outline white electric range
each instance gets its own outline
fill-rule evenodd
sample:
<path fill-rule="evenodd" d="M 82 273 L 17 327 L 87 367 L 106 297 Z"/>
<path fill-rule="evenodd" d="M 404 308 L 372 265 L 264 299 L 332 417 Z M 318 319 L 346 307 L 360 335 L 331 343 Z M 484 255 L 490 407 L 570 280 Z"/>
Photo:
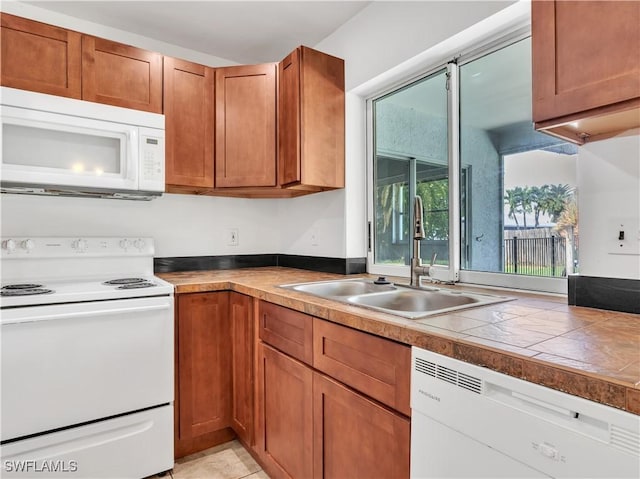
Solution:
<path fill-rule="evenodd" d="M 1 381 L 0 452 L 2 477 L 98 477 L 139 478 L 166 471 L 173 467 L 174 319 L 173 286 L 153 275 L 154 244 L 151 238 L 13 238 L 2 238 L 0 303 Z"/>

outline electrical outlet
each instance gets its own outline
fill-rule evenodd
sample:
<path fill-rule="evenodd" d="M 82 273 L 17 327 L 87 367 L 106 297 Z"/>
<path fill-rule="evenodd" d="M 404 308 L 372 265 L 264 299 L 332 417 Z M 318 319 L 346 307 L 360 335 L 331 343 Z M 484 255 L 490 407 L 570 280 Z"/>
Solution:
<path fill-rule="evenodd" d="M 238 246 L 239 244 L 239 232 L 238 228 L 229 228 L 227 234 L 227 244 L 230 246 Z"/>

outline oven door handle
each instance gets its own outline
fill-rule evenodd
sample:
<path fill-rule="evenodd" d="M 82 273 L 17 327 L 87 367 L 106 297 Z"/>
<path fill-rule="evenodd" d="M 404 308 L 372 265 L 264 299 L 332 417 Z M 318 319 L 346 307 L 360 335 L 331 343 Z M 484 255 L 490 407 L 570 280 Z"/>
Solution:
<path fill-rule="evenodd" d="M 65 319 L 91 318 L 93 317 L 120 314 L 135 313 L 157 311 L 168 310 L 172 306 L 169 304 L 164 304 L 160 305 L 154 305 L 137 307 L 133 307 L 109 309 L 98 309 L 90 311 L 71 312 L 30 316 L 21 318 L 2 319 L 1 325 L 19 324 L 23 323 Z"/>

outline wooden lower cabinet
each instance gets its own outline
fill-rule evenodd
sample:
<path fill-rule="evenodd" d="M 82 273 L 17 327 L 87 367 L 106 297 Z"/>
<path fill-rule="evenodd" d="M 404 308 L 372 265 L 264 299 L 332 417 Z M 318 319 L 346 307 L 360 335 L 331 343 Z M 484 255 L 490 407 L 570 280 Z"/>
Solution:
<path fill-rule="evenodd" d="M 231 331 L 232 365 L 232 409 L 231 413 L 232 427 L 244 444 L 251 447 L 254 443 L 254 380 L 253 368 L 255 341 L 254 329 L 253 298 L 236 292 L 229 292 L 229 316 Z"/>
<path fill-rule="evenodd" d="M 260 302 L 256 321 L 260 340 L 257 345 L 256 428 L 256 453 L 266 472 L 274 479 L 361 479 L 400 479 L 409 477 L 410 432 L 409 403 L 410 348 L 392 341 L 313 317 L 275 304 Z"/>
<path fill-rule="evenodd" d="M 224 438 L 230 439 L 232 435 L 230 431 L 222 432 L 231 425 L 231 352 L 230 331 L 231 323 L 228 319 L 229 292 L 224 292 L 182 294 L 177 297 L 176 399 L 175 405 L 176 431 L 176 458 L 210 446 Z"/>
<path fill-rule="evenodd" d="M 316 372 L 313 376 L 314 454 L 314 478 L 336 479 L 351 478 L 382 479 L 409 478 L 410 430 L 410 419 L 385 408 L 322 374 Z"/>
<path fill-rule="evenodd" d="M 312 395 L 313 373 L 311 368 L 263 343 L 258 343 L 258 393 L 257 402 L 258 419 L 256 445 L 258 455 L 266 471 L 272 479 L 286 478 L 301 479 L 311 478 L 313 474 L 313 399 Z"/>
<path fill-rule="evenodd" d="M 314 368 L 358 391 L 406 415 L 410 415 L 410 386 L 411 348 L 393 341 L 314 317 L 313 324 L 313 362 Z"/>
<path fill-rule="evenodd" d="M 267 473 L 274 479 L 288 478 L 299 479 L 313 478 L 340 479 L 397 479 L 409 477 L 410 422 L 408 418 L 377 403 L 263 343 L 258 346 L 259 353 L 257 453 Z"/>
<path fill-rule="evenodd" d="M 187 455 L 238 437 L 260 463 L 272 479 L 400 479 L 409 477 L 410 419 L 401 412 L 409 384 L 400 378 L 400 369 L 411 368 L 403 347 L 392 341 L 334 324 L 235 292 L 217 292 L 178 294 L 176 302 L 176 457 Z M 378 390 L 348 375 L 336 379 L 326 374 L 339 375 L 349 368 L 368 378 L 377 378 L 396 392 L 387 397 L 403 399 L 383 404 L 386 397 L 372 399 Z M 281 346 L 300 356 L 301 361 L 278 349 Z M 371 353 L 371 358 L 363 356 L 365 349 Z M 346 386 L 339 380 L 353 383 Z"/>

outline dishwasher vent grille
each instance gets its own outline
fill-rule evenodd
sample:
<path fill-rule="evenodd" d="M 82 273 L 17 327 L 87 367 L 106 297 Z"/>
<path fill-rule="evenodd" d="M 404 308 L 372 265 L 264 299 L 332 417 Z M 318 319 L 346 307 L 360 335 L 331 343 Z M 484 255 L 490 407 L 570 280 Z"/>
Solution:
<path fill-rule="evenodd" d="M 444 366 L 419 358 L 415 358 L 415 369 L 416 371 L 433 377 L 477 394 L 482 394 L 482 380 L 473 376 L 469 375 L 448 367 Z"/>
<path fill-rule="evenodd" d="M 640 456 L 640 435 L 635 432 L 627 430 L 612 424 L 610 428 L 610 443 L 615 447 L 622 450 L 637 456 Z"/>

